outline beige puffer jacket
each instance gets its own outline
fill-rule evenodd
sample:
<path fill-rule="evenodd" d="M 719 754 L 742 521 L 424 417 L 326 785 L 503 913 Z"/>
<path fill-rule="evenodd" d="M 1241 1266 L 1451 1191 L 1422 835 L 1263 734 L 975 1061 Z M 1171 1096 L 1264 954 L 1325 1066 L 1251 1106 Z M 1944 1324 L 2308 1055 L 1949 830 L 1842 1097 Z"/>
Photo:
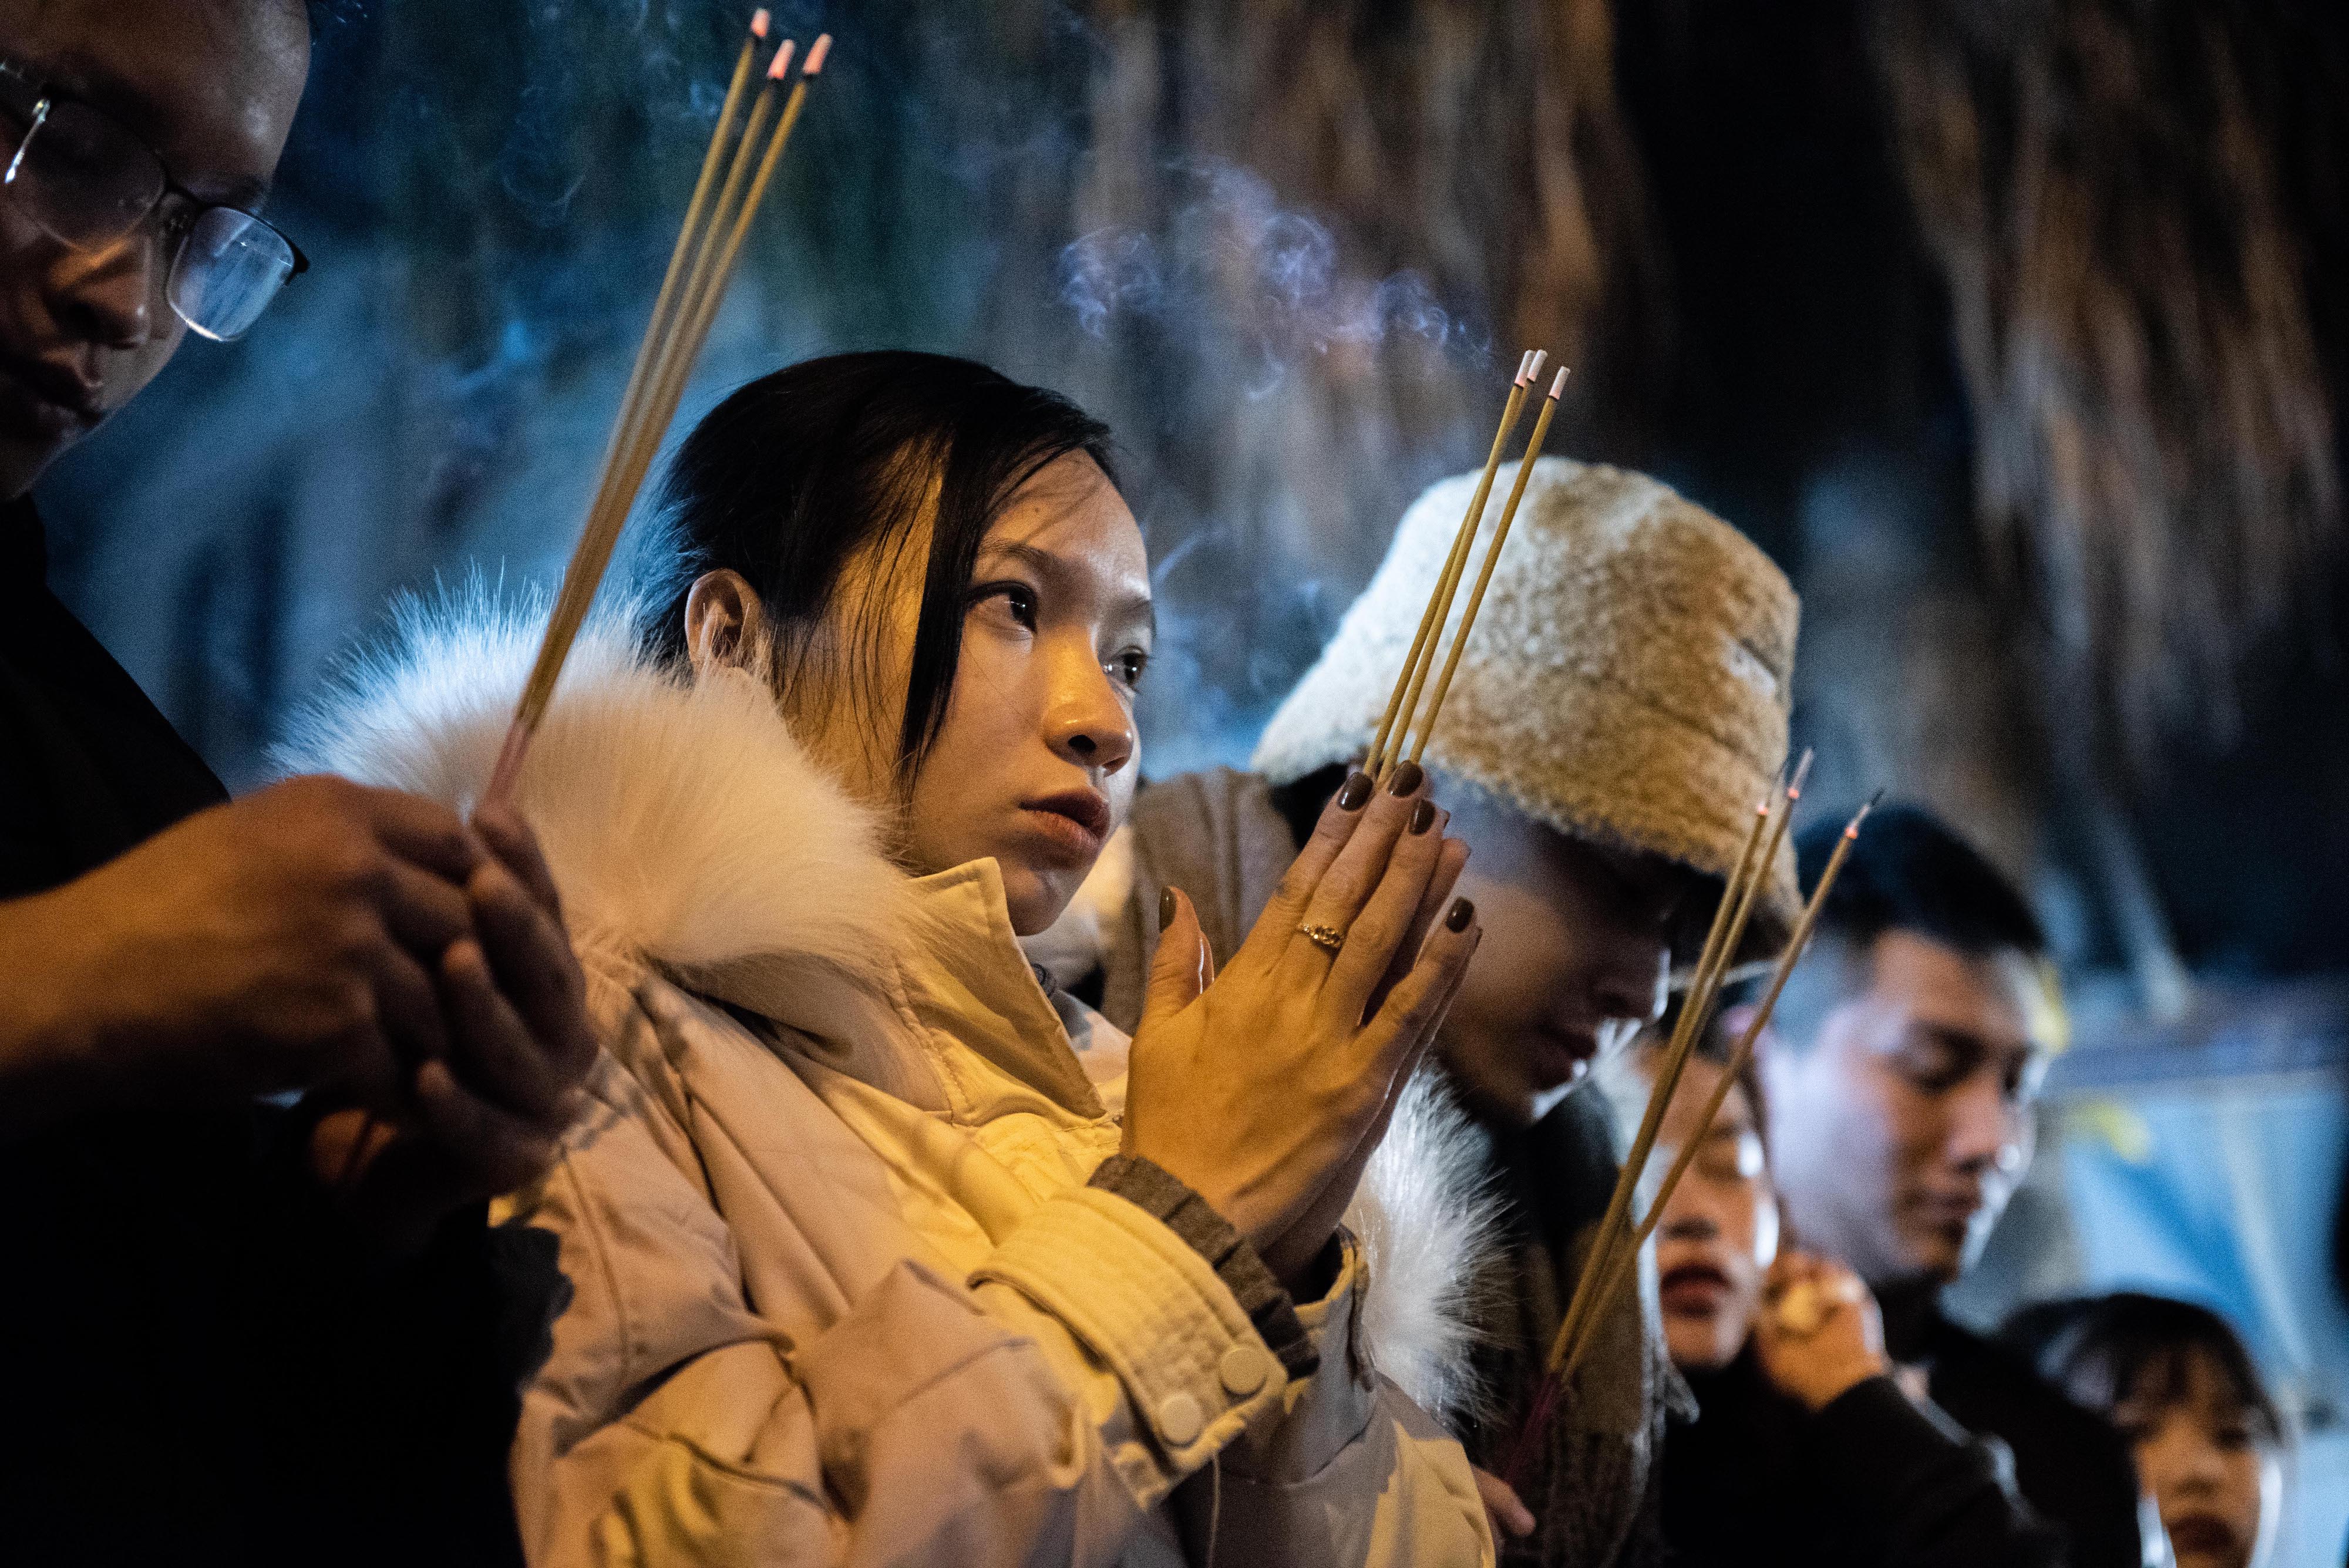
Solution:
<path fill-rule="evenodd" d="M 1425 1300 L 1380 1302 L 1363 1246 L 1351 1241 L 1330 1297 L 1299 1306 L 1320 1370 L 1292 1384 L 1209 1264 L 1154 1217 L 1085 1181 L 1118 1144 L 1123 1036 L 1072 1002 L 1049 999 L 1016 944 L 992 861 L 908 879 L 877 852 L 872 824 L 811 764 L 749 678 L 677 684 L 605 632 L 580 649 L 531 758 L 521 796 L 564 893 L 605 1042 L 586 1115 L 553 1173 L 505 1206 L 510 1236 L 552 1233 L 567 1288 L 546 1361 L 527 1386 L 512 1469 L 523 1539 L 533 1564 L 1159 1563 L 1336 1564 L 1489 1563 L 1487 1526 L 1461 1448 L 1378 1369 L 1456 1361 L 1464 1331 L 1443 1294 L 1470 1272 L 1454 1243 L 1418 1244 L 1423 1226 L 1471 1233 L 1474 1212 L 1425 1168 L 1368 1179 L 1362 1229 L 1387 1237 Z M 463 803 L 486 777 L 534 639 L 511 625 L 478 618 L 416 628 L 398 659 L 362 672 L 294 748 L 297 761 Z M 1419 1216 L 1381 1211 L 1368 1189 L 1421 1194 Z M 1405 1331 L 1390 1352 L 1355 1334 L 1363 1323 Z"/>

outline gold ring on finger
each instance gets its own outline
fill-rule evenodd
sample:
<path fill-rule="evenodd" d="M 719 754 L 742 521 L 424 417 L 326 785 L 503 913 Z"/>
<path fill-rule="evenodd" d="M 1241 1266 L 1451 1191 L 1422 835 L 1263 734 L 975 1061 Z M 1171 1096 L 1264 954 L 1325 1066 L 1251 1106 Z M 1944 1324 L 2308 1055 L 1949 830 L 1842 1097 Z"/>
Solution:
<path fill-rule="evenodd" d="M 1345 940 L 1345 933 L 1341 930 L 1325 924 L 1301 923 L 1297 929 L 1317 946 L 1334 955 L 1341 950 Z"/>

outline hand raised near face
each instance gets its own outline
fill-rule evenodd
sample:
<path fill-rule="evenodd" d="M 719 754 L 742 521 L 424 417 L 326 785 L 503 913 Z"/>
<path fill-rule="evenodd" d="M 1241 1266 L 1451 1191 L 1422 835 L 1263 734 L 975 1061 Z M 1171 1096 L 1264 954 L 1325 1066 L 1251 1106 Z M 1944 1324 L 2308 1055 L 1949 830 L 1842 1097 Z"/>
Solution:
<path fill-rule="evenodd" d="M 1249 937 L 1218 976 L 1186 898 L 1170 892 L 1144 1012 L 1130 1056 L 1124 1150 L 1166 1168 L 1217 1210 L 1256 1246 L 1278 1278 L 1294 1286 L 1326 1245 L 1407 1079 L 1425 1053 L 1482 934 L 1469 904 L 1444 904 L 1466 858 L 1466 846 L 1443 835 L 1445 815 L 1426 797 L 1424 774 L 1408 763 L 1383 792 L 1357 774 L 1340 790 Z"/>
<path fill-rule="evenodd" d="M 1872 1294 L 1852 1272 L 1834 1261 L 1792 1250 L 1778 1256 L 1765 1281 L 1763 1306 L 1754 1324 L 1755 1349 L 1763 1370 L 1773 1385 L 1816 1413 L 1859 1382 L 1886 1374 L 1891 1366 L 1885 1353 L 1880 1314 Z"/>

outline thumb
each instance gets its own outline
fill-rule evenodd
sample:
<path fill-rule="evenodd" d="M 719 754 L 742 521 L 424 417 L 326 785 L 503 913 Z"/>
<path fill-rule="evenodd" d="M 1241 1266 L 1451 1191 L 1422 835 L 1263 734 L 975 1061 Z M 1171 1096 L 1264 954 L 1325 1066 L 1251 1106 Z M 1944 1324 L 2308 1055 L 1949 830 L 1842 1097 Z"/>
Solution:
<path fill-rule="evenodd" d="M 1170 888 L 1162 892 L 1160 906 L 1161 936 L 1146 985 L 1144 1007 L 1136 1033 L 1137 1039 L 1195 1002 L 1214 977 L 1213 957 L 1189 898 L 1178 889 Z"/>

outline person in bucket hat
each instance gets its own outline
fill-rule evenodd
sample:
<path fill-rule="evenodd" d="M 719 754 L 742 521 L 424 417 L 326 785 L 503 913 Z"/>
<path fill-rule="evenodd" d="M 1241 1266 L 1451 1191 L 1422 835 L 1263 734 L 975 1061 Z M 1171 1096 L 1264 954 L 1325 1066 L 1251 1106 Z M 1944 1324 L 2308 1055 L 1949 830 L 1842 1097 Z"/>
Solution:
<path fill-rule="evenodd" d="M 1471 1458 L 1499 1472 L 1612 1189 L 1617 1161 L 1597 1092 L 1570 1093 L 1603 1046 L 1661 1014 L 1673 967 L 1691 965 L 1754 816 L 1785 765 L 1799 602 L 1784 575 L 1738 531 L 1651 478 L 1552 456 L 1538 461 L 1423 762 L 1436 774 L 1474 857 L 1460 884 L 1483 912 L 1486 939 L 1458 992 L 1438 1048 L 1451 1085 L 1475 1125 L 1455 1157 L 1478 1163 L 1503 1207 L 1496 1258 L 1476 1288 L 1486 1337 L 1465 1419 Z M 1103 1011 L 1122 1023 L 1138 1017 L 1163 888 L 1184 889 L 1219 954 L 1231 952 L 1271 893 L 1322 803 L 1358 777 L 1477 477 L 1440 481 L 1406 512 L 1382 566 L 1262 734 L 1249 773 L 1220 769 L 1164 780 L 1142 791 L 1128 828 L 1062 922 L 1030 947 L 1040 966 L 1081 992 L 1098 984 Z M 1688 1405 L 1650 1307 L 1636 1291 L 1619 1296 L 1548 1440 L 1515 1492 L 1486 1483 L 1506 1556 L 1546 1563 L 1634 1564 L 1660 1558 L 1655 1465 L 1667 1411 Z M 1737 957 L 1745 963 L 1775 954 L 1799 912 L 1791 852 L 1780 852 Z M 1491 506 L 1473 560 L 1480 560 L 1501 508 Z"/>

